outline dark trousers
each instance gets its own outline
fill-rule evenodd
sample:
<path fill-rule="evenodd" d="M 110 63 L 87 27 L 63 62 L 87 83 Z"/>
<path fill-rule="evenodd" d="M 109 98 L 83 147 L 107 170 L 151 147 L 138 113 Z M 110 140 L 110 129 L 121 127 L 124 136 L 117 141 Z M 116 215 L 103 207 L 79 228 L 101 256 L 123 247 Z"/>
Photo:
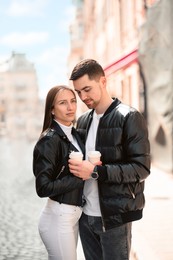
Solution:
<path fill-rule="evenodd" d="M 80 219 L 79 226 L 81 240 L 84 253 L 86 260 L 128 260 L 130 255 L 131 241 L 131 228 L 132 224 L 130 223 L 124 224 L 118 227 L 103 232 L 102 226 L 102 222 L 101 217 L 96 217 L 88 216 L 83 213 Z"/>

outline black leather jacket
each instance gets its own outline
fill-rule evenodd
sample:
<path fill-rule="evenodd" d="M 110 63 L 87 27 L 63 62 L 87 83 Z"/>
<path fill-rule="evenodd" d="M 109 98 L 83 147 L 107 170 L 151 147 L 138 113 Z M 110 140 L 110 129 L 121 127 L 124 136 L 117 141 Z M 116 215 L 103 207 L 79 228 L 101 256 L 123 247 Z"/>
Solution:
<path fill-rule="evenodd" d="M 150 147 L 148 139 L 148 133 L 145 120 L 141 114 L 136 110 L 122 103 L 116 98 L 101 118 L 99 123 L 96 140 L 95 148 L 102 153 L 101 160 L 104 164 L 98 167 L 99 178 L 98 179 L 98 185 L 100 205 L 103 223 L 105 229 L 109 229 L 122 224 L 142 218 L 142 211 L 145 203 L 144 194 L 144 180 L 150 175 Z M 77 129 L 84 142 L 86 141 L 88 131 L 92 120 L 93 110 L 92 111 L 88 111 L 78 119 Z"/>
<path fill-rule="evenodd" d="M 53 122 L 52 127 L 47 132 L 36 144 L 34 148 L 33 157 L 33 171 L 36 178 L 36 189 L 38 196 L 43 197 L 49 197 L 53 200 L 63 203 L 73 205 L 81 206 L 82 204 L 83 180 L 74 176 L 69 172 L 68 162 L 69 156 L 69 152 L 77 150 L 68 139 L 60 127 L 56 122 Z M 84 152 L 84 146 L 80 139 L 78 134 L 73 127 L 72 133 L 75 137 L 82 151 Z"/>

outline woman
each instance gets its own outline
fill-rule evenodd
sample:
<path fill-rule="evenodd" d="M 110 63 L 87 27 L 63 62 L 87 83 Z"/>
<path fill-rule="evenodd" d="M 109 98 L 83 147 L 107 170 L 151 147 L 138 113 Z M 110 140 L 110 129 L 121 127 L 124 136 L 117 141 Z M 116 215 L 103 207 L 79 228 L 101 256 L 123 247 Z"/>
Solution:
<path fill-rule="evenodd" d="M 36 190 L 39 197 L 48 197 L 47 203 L 41 214 L 39 224 L 39 232 L 42 240 L 47 250 L 49 260 L 77 260 L 77 255 L 76 251 L 78 234 L 78 221 L 81 215 L 83 183 L 82 179 L 74 176 L 70 173 L 68 165 L 69 153 L 72 151 L 79 151 L 84 152 L 84 147 L 76 131 L 73 127 L 73 123 L 75 116 L 77 106 L 75 92 L 66 86 L 56 86 L 49 90 L 46 100 L 44 120 L 42 132 L 40 138 L 35 146 L 33 156 L 33 171 L 36 178 Z"/>

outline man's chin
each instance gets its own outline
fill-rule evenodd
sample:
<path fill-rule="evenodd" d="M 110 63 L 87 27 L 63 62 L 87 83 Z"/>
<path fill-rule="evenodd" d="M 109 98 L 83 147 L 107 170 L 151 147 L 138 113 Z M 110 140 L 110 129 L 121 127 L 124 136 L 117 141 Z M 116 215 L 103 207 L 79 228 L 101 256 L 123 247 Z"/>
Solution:
<path fill-rule="evenodd" d="M 93 109 L 93 105 L 91 104 L 86 104 L 86 105 L 89 109 Z"/>
<path fill-rule="evenodd" d="M 92 108 L 93 106 L 93 102 L 89 101 L 91 102 L 84 102 L 85 104 L 88 108 Z"/>

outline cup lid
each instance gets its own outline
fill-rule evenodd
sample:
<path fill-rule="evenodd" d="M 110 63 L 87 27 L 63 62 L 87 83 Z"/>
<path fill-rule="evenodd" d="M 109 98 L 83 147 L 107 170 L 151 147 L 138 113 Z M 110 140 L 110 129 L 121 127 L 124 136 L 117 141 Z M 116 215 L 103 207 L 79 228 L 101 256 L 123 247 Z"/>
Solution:
<path fill-rule="evenodd" d="M 88 156 L 92 156 L 90 155 L 95 156 L 101 156 L 101 153 L 98 151 L 88 151 Z"/>

